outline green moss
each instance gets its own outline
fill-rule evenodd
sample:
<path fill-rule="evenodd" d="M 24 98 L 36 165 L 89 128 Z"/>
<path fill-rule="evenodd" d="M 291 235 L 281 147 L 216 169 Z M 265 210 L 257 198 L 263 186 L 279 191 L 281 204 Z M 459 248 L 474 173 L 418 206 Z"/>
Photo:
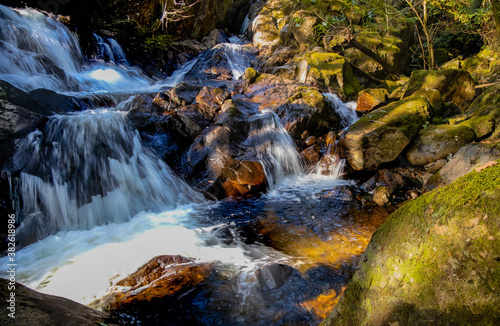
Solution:
<path fill-rule="evenodd" d="M 460 124 L 468 127 L 472 129 L 475 134 L 477 139 L 481 139 L 494 131 L 495 127 L 495 121 L 494 117 L 489 115 L 484 116 L 477 116 L 465 121 Z"/>
<path fill-rule="evenodd" d="M 376 232 L 362 258 L 359 268 L 345 292 L 344 297 L 324 325 L 387 325 L 397 321 L 400 325 L 424 324 L 431 319 L 434 325 L 488 325 L 500 319 L 500 272 L 498 267 L 500 254 L 500 163 L 479 172 L 472 172 L 445 187 L 435 190 L 407 203 L 397 210 Z"/>

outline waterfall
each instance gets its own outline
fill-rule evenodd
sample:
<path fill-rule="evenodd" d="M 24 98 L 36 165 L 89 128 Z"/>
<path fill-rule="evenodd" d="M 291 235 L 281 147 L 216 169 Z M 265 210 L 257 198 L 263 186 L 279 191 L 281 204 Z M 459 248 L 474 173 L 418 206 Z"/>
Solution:
<path fill-rule="evenodd" d="M 199 57 L 196 58 L 191 60 L 182 65 L 181 67 L 173 72 L 171 76 L 167 77 L 162 84 L 164 85 L 162 86 L 174 87 L 178 84 L 183 81 L 184 77 L 193 67 L 197 62 Z"/>
<path fill-rule="evenodd" d="M 236 81 L 242 76 L 247 68 L 251 66 L 249 58 L 243 53 L 241 45 L 237 44 L 227 43 L 222 44 L 225 50 L 224 52 L 226 56 L 230 68 L 232 71 L 233 77 Z"/>
<path fill-rule="evenodd" d="M 122 48 L 116 40 L 112 38 L 104 38 L 94 33 L 93 36 L 95 40 L 98 49 L 97 58 L 101 60 L 111 62 L 116 64 L 120 64 L 128 66 L 129 63 L 124 52 Z"/>
<path fill-rule="evenodd" d="M 126 91 L 144 89 L 152 86 L 152 81 L 140 71 L 134 68 L 115 65 L 125 63 L 125 54 L 116 41 L 111 39 L 98 41 L 99 48 L 110 58 L 112 62 L 87 62 L 83 56 L 76 36 L 63 24 L 41 12 L 30 8 L 24 9 L 12 9 L 0 4 L 0 78 L 25 91 L 41 88 L 62 92 L 97 92 Z"/>
<path fill-rule="evenodd" d="M 297 175 L 303 172 L 303 164 L 299 153 L 298 153 L 293 140 L 281 123 L 279 116 L 275 113 L 271 111 L 262 111 L 250 117 L 251 129 L 246 144 L 255 151 L 259 160 L 263 164 L 268 181 L 271 186 L 283 180 L 286 176 Z"/>
<path fill-rule="evenodd" d="M 348 127 L 359 119 L 356 112 L 356 102 L 343 103 L 341 99 L 337 95 L 330 93 L 323 93 L 327 100 L 334 109 L 339 116 L 341 120 L 341 124 L 344 128 Z"/>
<path fill-rule="evenodd" d="M 23 169 L 21 176 L 21 192 L 23 200 L 23 215 L 19 232 L 21 238 L 28 242 L 48 236 L 62 230 L 84 230 L 108 223 L 126 221 L 137 213 L 148 210 L 158 211 L 182 204 L 202 201 L 201 196 L 195 192 L 184 182 L 173 174 L 168 166 L 142 146 L 138 133 L 130 128 L 122 111 L 95 110 L 71 115 L 51 117 L 45 128 L 44 132 L 36 131 L 30 134 L 20 145 L 14 159 L 16 166 Z"/>
<path fill-rule="evenodd" d="M 241 35 L 245 34 L 248 28 L 250 23 L 250 19 L 249 15 L 246 15 L 241 27 L 240 31 L 240 35 Z"/>
<path fill-rule="evenodd" d="M 331 145 L 330 145 L 322 159 L 317 165 L 314 172 L 319 175 L 327 175 L 336 179 L 341 179 L 345 165 L 345 159 L 341 159 L 336 152 L 336 147 Z M 340 124 L 346 130 L 350 125 L 354 123 L 359 119 L 356 112 L 356 102 L 352 102 L 344 103 L 337 95 L 330 93 L 323 93 L 327 100 L 341 119 Z"/>

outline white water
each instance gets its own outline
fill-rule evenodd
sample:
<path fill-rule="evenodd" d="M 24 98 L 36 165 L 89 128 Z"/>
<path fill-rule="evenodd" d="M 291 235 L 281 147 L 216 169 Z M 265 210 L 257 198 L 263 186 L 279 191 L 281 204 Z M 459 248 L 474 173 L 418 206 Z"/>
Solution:
<path fill-rule="evenodd" d="M 18 166 L 25 166 L 21 175 L 24 218 L 18 231 L 22 237 L 35 231 L 36 238 L 40 239 L 62 230 L 86 230 L 109 222 L 118 223 L 127 221 L 135 214 L 147 210 L 159 211 L 192 202 L 201 201 L 201 195 L 197 194 L 186 184 L 172 173 L 169 167 L 147 149 L 143 147 L 138 133 L 129 127 L 123 113 L 109 110 L 95 110 L 69 115 L 51 117 L 45 128 L 43 136 L 40 131 L 33 132 L 21 144 L 14 160 Z"/>
<path fill-rule="evenodd" d="M 102 49 L 107 47 L 115 62 L 106 63 L 102 62 L 98 64 L 86 62 L 81 53 L 77 37 L 66 28 L 63 24 L 39 11 L 30 8 L 24 9 L 13 9 L 0 5 L 0 79 L 6 81 L 23 90 L 27 91 L 38 88 L 43 88 L 61 92 L 111 92 L 147 89 L 153 87 L 153 81 L 147 77 L 140 71 L 134 68 L 123 66 L 118 66 L 114 63 L 123 63 L 126 59 L 122 49 L 114 40 L 103 41 Z"/>
<path fill-rule="evenodd" d="M 344 103 L 337 95 L 330 93 L 323 93 L 327 100 L 332 106 L 341 119 L 341 124 L 345 129 L 354 123 L 359 119 L 356 110 L 356 102 L 352 102 Z"/>
<path fill-rule="evenodd" d="M 127 61 L 126 56 L 122 48 L 116 40 L 112 38 L 104 38 L 94 33 L 93 36 L 96 42 L 98 49 L 98 53 L 96 59 L 104 61 L 108 61 L 116 64 L 120 64 L 128 66 L 129 62 Z"/>
<path fill-rule="evenodd" d="M 288 176 L 303 174 L 304 167 L 301 158 L 291 137 L 281 123 L 280 119 L 273 111 L 262 111 L 250 117 L 251 125 L 251 130 L 245 144 L 251 149 L 256 151 L 258 159 L 260 160 L 264 167 L 267 179 L 271 186 L 277 184 Z"/>

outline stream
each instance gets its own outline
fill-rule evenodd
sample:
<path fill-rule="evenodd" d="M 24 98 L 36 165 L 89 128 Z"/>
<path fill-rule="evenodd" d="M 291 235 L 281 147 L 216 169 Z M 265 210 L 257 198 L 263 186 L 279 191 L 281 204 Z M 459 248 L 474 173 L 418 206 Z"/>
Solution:
<path fill-rule="evenodd" d="M 201 264 L 210 264 L 212 272 L 202 285 L 165 308 L 159 303 L 151 302 L 151 311 L 157 311 L 154 317 L 122 315 L 124 325 L 185 325 L 195 320 L 198 325 L 316 325 L 329 314 L 341 295 L 372 235 L 390 212 L 383 208 L 363 206 L 345 191 L 356 182 L 342 179 L 342 161 L 334 172 L 327 176 L 314 172 L 306 173 L 297 149 L 275 113 L 270 111 L 257 111 L 248 118 L 255 123 L 245 143 L 256 152 L 269 181 L 268 191 L 259 198 L 208 201 L 179 176 L 146 145 L 126 117 L 129 98 L 137 93 L 153 93 L 176 85 L 187 78 L 194 80 L 202 75 L 206 54 L 190 61 L 165 80 L 153 80 L 128 63 L 124 52 L 116 41 L 95 35 L 99 51 L 92 59 L 83 56 L 76 37 L 62 24 L 33 9 L 14 10 L 0 5 L 0 78 L 25 91 L 41 88 L 81 98 L 112 97 L 116 105 L 85 108 L 81 111 L 51 116 L 43 130 L 35 130 L 20 142 L 13 160 L 21 172 L 14 183 L 19 185 L 13 193 L 19 208 L 18 235 L 27 244 L 15 253 L 18 266 L 17 281 L 41 292 L 65 297 L 84 304 L 88 304 L 118 289 L 118 282 L 158 255 L 181 255 Z M 240 49 L 248 45 L 229 43 L 217 45 L 217 50 L 225 55 L 236 81 L 253 62 Z M 291 274 L 282 280 L 283 284 L 266 285 L 257 275 L 276 263 L 290 268 Z M 324 94 L 336 104 L 344 128 L 356 120 L 355 105 L 342 103 L 334 94 Z M 8 263 L 5 256 L 0 258 L 3 267 Z"/>

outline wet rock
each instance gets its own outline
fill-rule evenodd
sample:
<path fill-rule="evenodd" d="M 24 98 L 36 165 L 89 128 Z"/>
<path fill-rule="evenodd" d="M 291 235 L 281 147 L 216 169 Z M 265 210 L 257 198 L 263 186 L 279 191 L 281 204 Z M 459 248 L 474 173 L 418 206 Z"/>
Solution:
<path fill-rule="evenodd" d="M 470 75 L 467 71 L 451 69 L 442 69 L 444 70 L 422 71 L 424 70 L 413 71 L 410 77 L 407 89 L 404 95 L 406 97 L 410 96 L 418 90 L 423 89 L 435 89 L 440 92 L 441 95 L 444 102 L 451 102 L 458 106 L 463 111 L 467 110 L 471 102 L 475 95 L 475 83 Z"/>
<path fill-rule="evenodd" d="M 260 286 L 263 291 L 275 290 L 281 288 L 285 283 L 287 279 L 292 273 L 294 270 L 292 267 L 285 265 L 275 263 L 258 269 L 256 273 Z"/>
<path fill-rule="evenodd" d="M 325 138 L 326 144 L 328 146 L 329 146 L 336 143 L 335 142 L 337 138 L 337 134 L 333 131 L 329 131 Z"/>
<path fill-rule="evenodd" d="M 243 79 L 246 81 L 247 85 L 254 83 L 257 78 L 259 75 L 259 73 L 253 68 L 250 67 L 246 69 L 244 75 L 243 74 Z"/>
<path fill-rule="evenodd" d="M 423 97 L 427 98 L 429 102 L 434 109 L 436 113 L 436 115 L 444 117 L 443 110 L 444 103 L 441 94 L 438 90 L 434 89 L 422 88 L 416 91 L 407 98 L 414 98 Z"/>
<path fill-rule="evenodd" d="M 427 191 L 450 184 L 450 183 L 474 170 L 474 168 L 492 161 L 500 160 L 500 144 L 496 142 L 494 143 L 475 143 L 466 145 L 457 152 L 450 161 L 449 161 L 432 177 L 428 181 L 425 186 Z"/>
<path fill-rule="evenodd" d="M 377 89 L 370 89 L 360 92 L 360 95 L 357 100 L 357 105 L 356 110 L 364 113 L 369 112 L 376 108 L 387 101 L 388 94 L 389 94 L 387 90 L 382 88 Z"/>
<path fill-rule="evenodd" d="M 377 171 L 375 175 L 367 181 L 360 186 L 364 191 L 369 192 L 374 191 L 377 187 L 381 186 L 386 187 L 390 189 L 395 192 L 405 187 L 406 183 L 404 178 L 401 174 L 386 169 L 382 169 Z"/>
<path fill-rule="evenodd" d="M 328 175 L 335 176 L 343 166 L 343 165 L 336 150 L 337 148 L 335 144 L 329 144 L 327 149 L 320 162 L 318 167 L 319 171 L 322 175 Z"/>
<path fill-rule="evenodd" d="M 327 192 L 322 195 L 323 198 L 335 198 L 339 200 L 346 201 L 350 201 L 354 200 L 354 193 L 352 189 L 348 186 L 344 185 L 340 186 L 337 186 L 333 189 Z"/>
<path fill-rule="evenodd" d="M 429 127 L 420 132 L 419 136 L 414 141 L 406 153 L 406 157 L 411 164 L 416 165 L 424 165 L 445 157 L 456 152 L 462 147 L 470 142 L 474 141 L 475 137 L 474 131 L 468 127 L 461 125 L 449 126 L 451 125 L 439 125 Z"/>
<path fill-rule="evenodd" d="M 229 159 L 223 160 L 225 164 L 219 168 L 221 168 L 220 175 L 216 181 L 214 186 L 208 189 L 208 193 L 219 199 L 230 197 L 241 197 L 247 195 L 255 195 L 265 192 L 267 185 L 267 181 L 264 169 L 260 162 L 252 161 L 242 161 Z"/>
<path fill-rule="evenodd" d="M 373 197 L 373 201 L 379 206 L 386 206 L 390 205 L 393 199 L 393 192 L 391 188 L 383 186 L 377 186 L 375 189 Z"/>
<path fill-rule="evenodd" d="M 305 161 L 307 165 L 312 165 L 316 164 L 319 160 L 320 158 L 317 147 L 315 145 L 311 145 L 313 146 L 310 146 L 301 152 L 301 154 L 304 158 Z"/>
<path fill-rule="evenodd" d="M 207 120 L 212 121 L 220 109 L 225 100 L 229 97 L 230 93 L 226 90 L 221 88 L 209 87 L 203 87 L 196 97 L 196 103 L 199 109 L 199 111 Z"/>
<path fill-rule="evenodd" d="M 497 276 L 500 248 L 497 244 L 500 194 L 498 190 L 500 183 L 500 164 L 478 172 L 473 172 L 445 187 L 426 194 L 408 202 L 397 210 L 375 233 L 359 262 L 358 269 L 331 315 L 324 321 L 322 325 L 415 325 L 424 324 L 431 320 L 436 324 L 471 325 L 481 325 L 496 324 L 500 317 L 500 298 L 497 290 L 500 286 L 500 281 Z"/>
<path fill-rule="evenodd" d="M 132 274 L 116 283 L 116 287 L 122 287 L 122 290 L 116 289 L 102 298 L 91 302 L 89 306 L 116 313 L 119 312 L 134 315 L 140 314 L 137 308 L 154 300 L 162 299 L 166 302 L 175 300 L 204 281 L 208 276 L 212 270 L 212 266 L 208 264 L 199 264 L 188 258 L 180 256 L 163 255 L 155 257 Z M 150 305 L 153 310 L 155 305 Z"/>
<path fill-rule="evenodd" d="M 11 299 L 10 294 L 12 290 L 9 291 L 9 281 L 5 279 L 0 279 L 0 299 L 2 300 L 5 311 L 0 315 L 0 323 L 3 325 L 38 325 L 42 326 L 57 325 L 73 325 L 92 326 L 102 324 L 111 325 L 118 325 L 110 320 L 110 315 L 93 309 L 65 298 L 55 296 L 41 293 L 33 290 L 18 283 L 15 283 L 15 319 L 8 316 L 9 310 L 9 303 L 5 303 Z"/>
<path fill-rule="evenodd" d="M 312 146 L 317 144 L 318 143 L 318 139 L 315 136 L 311 136 L 306 139 L 305 144 L 308 146 Z"/>
<path fill-rule="evenodd" d="M 371 112 L 350 126 L 345 136 L 339 143 L 345 152 L 349 163 L 355 170 L 375 170 L 381 163 L 390 162 L 396 159 L 417 134 L 425 122 L 429 121 L 433 113 L 432 108 L 426 98 L 417 98 L 396 102 Z"/>
<path fill-rule="evenodd" d="M 199 86 L 181 82 L 172 89 L 167 93 L 171 101 L 172 102 L 180 106 L 185 106 L 193 103 L 201 89 L 201 87 Z M 157 104 L 159 103 L 154 103 Z"/>

